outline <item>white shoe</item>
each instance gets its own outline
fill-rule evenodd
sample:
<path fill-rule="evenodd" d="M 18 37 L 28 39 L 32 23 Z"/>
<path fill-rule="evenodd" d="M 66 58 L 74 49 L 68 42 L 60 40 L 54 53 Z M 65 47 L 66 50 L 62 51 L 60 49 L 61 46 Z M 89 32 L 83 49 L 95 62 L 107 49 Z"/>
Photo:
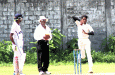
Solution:
<path fill-rule="evenodd" d="M 46 71 L 45 73 L 49 75 L 52 74 L 50 72 Z"/>
<path fill-rule="evenodd" d="M 25 75 L 27 74 L 23 74 L 21 70 L 19 75 Z"/>
<path fill-rule="evenodd" d="M 40 70 L 39 75 L 44 75 L 44 73 L 45 72 L 41 71 Z"/>
<path fill-rule="evenodd" d="M 92 66 L 92 64 L 90 68 L 89 66 L 89 71 L 87 72 L 92 73 L 93 73 Z"/>
<path fill-rule="evenodd" d="M 15 73 L 12 74 L 15 75 Z"/>

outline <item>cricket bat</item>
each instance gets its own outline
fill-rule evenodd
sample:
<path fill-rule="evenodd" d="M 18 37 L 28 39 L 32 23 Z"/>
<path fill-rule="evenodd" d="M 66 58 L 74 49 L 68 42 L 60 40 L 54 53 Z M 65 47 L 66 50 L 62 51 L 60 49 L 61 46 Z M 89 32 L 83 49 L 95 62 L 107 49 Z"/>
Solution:
<path fill-rule="evenodd" d="M 15 67 L 16 67 L 15 75 L 19 75 L 19 66 L 18 57 L 16 55 L 15 60 L 15 65 L 16 63 Z"/>

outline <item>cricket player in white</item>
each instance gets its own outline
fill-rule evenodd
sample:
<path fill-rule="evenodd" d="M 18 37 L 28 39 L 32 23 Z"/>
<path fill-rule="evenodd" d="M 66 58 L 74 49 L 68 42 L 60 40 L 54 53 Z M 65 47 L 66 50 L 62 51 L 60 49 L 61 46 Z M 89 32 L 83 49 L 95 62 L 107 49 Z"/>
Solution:
<path fill-rule="evenodd" d="M 89 18 L 85 15 L 84 14 L 81 18 L 81 20 L 80 20 L 76 17 L 71 17 L 74 19 L 76 24 L 77 24 L 78 30 L 78 46 L 80 50 L 81 48 L 81 58 L 84 59 L 85 57 L 85 49 L 87 54 L 88 59 L 89 69 L 89 73 L 93 73 L 92 68 L 93 64 L 91 54 L 91 43 L 88 37 L 90 36 L 88 35 L 94 35 L 94 31 L 92 27 L 88 24 L 85 22 L 87 22 L 87 18 Z"/>
<path fill-rule="evenodd" d="M 10 37 L 11 42 L 12 40 L 12 46 L 14 53 L 13 63 L 14 65 L 14 74 L 12 75 L 24 75 L 22 72 L 23 66 L 25 61 L 26 53 L 23 52 L 23 34 L 20 27 L 19 23 L 21 22 L 23 17 L 22 16 L 21 14 L 16 14 L 14 19 L 15 19 L 13 24 L 11 28 Z M 17 60 L 18 66 L 16 63 Z M 19 69 L 17 70 L 17 67 Z M 20 72 L 16 72 L 18 71 L 19 71 Z"/>

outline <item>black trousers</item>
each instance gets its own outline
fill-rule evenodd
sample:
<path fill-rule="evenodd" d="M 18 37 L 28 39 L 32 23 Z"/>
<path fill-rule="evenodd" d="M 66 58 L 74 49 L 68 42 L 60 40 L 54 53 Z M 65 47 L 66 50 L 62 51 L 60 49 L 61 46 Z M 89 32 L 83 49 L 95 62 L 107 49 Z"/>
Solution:
<path fill-rule="evenodd" d="M 43 40 L 39 40 L 37 43 L 37 55 L 38 69 L 39 73 L 41 71 L 45 71 L 43 72 L 48 71 L 49 61 L 49 46 L 48 41 Z"/>

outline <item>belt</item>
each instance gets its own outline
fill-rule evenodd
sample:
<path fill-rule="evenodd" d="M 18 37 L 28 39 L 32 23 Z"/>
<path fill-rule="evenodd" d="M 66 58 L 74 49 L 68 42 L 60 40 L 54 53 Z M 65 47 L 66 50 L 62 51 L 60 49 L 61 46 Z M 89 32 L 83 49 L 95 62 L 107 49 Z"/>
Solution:
<path fill-rule="evenodd" d="M 38 40 L 39 43 L 39 41 L 48 42 L 48 40 Z"/>

